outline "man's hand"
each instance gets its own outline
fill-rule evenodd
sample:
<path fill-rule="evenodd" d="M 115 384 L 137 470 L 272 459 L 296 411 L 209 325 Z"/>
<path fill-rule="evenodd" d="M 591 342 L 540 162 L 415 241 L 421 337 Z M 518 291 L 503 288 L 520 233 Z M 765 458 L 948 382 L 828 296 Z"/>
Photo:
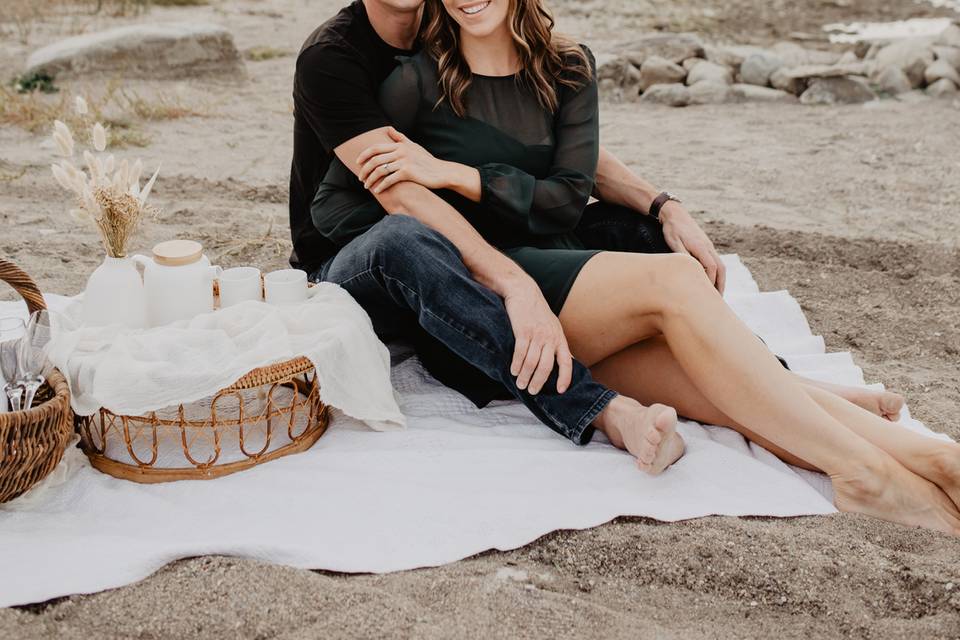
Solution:
<path fill-rule="evenodd" d="M 725 267 L 711 240 L 679 202 L 669 201 L 661 208 L 660 217 L 666 242 L 674 252 L 689 254 L 700 262 L 705 270 L 708 277 L 721 294 L 725 291 Z"/>
<path fill-rule="evenodd" d="M 517 388 L 522 389 L 526 388 L 530 394 L 535 395 L 541 390 L 556 363 L 559 368 L 557 383 L 557 393 L 564 393 L 570 386 L 572 374 L 572 356 L 560 321 L 553 313 L 535 282 L 529 276 L 517 280 L 505 293 L 504 302 L 515 337 L 516 345 L 510 373 L 517 377 Z"/>

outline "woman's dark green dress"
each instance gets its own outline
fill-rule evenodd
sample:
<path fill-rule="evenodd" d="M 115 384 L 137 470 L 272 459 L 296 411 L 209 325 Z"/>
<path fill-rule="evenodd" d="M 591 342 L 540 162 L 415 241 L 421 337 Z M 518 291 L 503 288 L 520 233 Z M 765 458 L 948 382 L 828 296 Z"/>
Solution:
<path fill-rule="evenodd" d="M 519 75 L 502 77 L 474 75 L 466 95 L 467 117 L 458 117 L 445 103 L 439 105 L 437 64 L 423 52 L 405 59 L 381 87 L 380 103 L 397 128 L 436 157 L 478 168 L 483 196 L 478 204 L 445 189 L 438 192 L 492 244 L 514 259 L 538 283 L 554 312 L 558 314 L 581 267 L 599 250 L 586 248 L 573 231 L 580 221 L 593 189 L 599 149 L 598 98 L 595 78 L 581 83 L 577 90 L 558 84 L 559 109 L 552 113 L 541 107 L 533 92 L 519 82 Z M 347 197 L 344 189 L 355 189 L 359 181 L 342 163 L 334 162 L 318 192 L 312 207 L 314 223 L 322 234 L 342 246 L 383 218 L 384 210 L 374 201 Z"/>

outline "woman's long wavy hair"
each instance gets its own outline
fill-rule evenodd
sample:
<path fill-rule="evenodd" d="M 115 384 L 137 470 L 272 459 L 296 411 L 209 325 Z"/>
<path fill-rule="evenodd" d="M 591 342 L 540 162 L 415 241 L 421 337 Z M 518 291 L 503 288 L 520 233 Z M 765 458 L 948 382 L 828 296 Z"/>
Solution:
<path fill-rule="evenodd" d="M 570 39 L 553 32 L 555 22 L 541 0 L 509 0 L 508 20 L 509 28 L 521 62 L 520 81 L 534 92 L 542 108 L 553 113 L 559 106 L 558 86 L 563 85 L 576 89 L 590 81 L 592 73 L 590 64 L 582 48 Z M 424 20 L 426 27 L 422 33 L 422 41 L 427 51 L 439 64 L 440 98 L 437 105 L 446 102 L 460 118 L 466 114 L 465 94 L 471 83 L 471 71 L 460 50 L 459 26 L 444 8 L 442 0 L 427 0 Z"/>

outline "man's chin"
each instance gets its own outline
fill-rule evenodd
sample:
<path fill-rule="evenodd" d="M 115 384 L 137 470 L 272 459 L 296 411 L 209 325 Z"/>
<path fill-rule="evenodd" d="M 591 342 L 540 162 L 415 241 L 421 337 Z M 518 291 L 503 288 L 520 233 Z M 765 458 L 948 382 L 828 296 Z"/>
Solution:
<path fill-rule="evenodd" d="M 364 0 L 368 4 L 372 3 L 381 5 L 394 11 L 403 12 L 411 12 L 419 10 L 424 4 L 425 0 Z"/>

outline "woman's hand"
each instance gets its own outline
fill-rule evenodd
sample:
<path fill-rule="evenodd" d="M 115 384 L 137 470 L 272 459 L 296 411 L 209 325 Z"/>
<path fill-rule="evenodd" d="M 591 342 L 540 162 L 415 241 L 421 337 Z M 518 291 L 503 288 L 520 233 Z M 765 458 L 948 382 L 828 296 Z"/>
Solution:
<path fill-rule="evenodd" d="M 357 162 L 360 166 L 359 177 L 365 188 L 376 194 L 399 182 L 410 181 L 431 189 L 447 188 L 451 181 L 450 163 L 438 159 L 391 126 L 387 132 L 393 142 L 369 147 L 358 156 Z"/>

